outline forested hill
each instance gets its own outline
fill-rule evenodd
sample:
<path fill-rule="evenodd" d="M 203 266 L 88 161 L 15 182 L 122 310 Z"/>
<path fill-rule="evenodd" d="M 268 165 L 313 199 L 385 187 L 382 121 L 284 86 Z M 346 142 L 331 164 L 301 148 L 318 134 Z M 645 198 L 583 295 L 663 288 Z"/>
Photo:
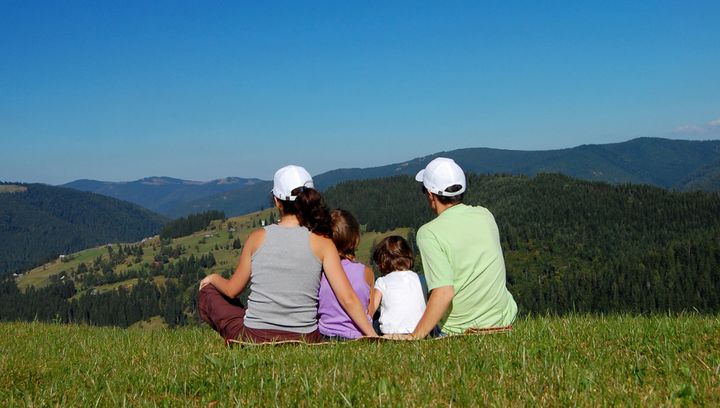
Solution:
<path fill-rule="evenodd" d="M 687 310 L 720 311 L 720 193 L 680 193 L 643 185 L 611 185 L 604 183 L 583 181 L 556 174 L 541 174 L 533 178 L 522 176 L 470 176 L 466 203 L 488 207 L 495 215 L 499 228 L 507 263 L 509 286 L 523 310 L 532 312 L 577 310 L 590 312 Z M 346 182 L 326 190 L 326 198 L 331 206 L 344 208 L 354 213 L 369 230 L 382 231 L 402 226 L 417 228 L 433 217 L 417 182 L 407 175 L 383 179 Z"/>
<path fill-rule="evenodd" d="M 27 269 L 62 254 L 66 254 L 97 245 L 112 242 L 132 242 L 158 233 L 166 219 L 146 209 L 130 203 L 96 194 L 39 184 L 22 184 L 0 183 L 0 276 L 10 273 Z"/>
<path fill-rule="evenodd" d="M 564 149 L 540 151 L 525 151 L 482 148 L 470 148 L 442 152 L 396 164 L 366 169 L 340 169 L 316 176 L 316 183 L 322 188 L 331 186 L 341 181 L 385 177 L 396 175 L 413 175 L 434 158 L 440 156 L 452 158 L 466 171 L 481 174 L 492 174 L 499 173 L 533 175 L 540 173 L 559 173 L 586 180 L 614 183 L 625 183 L 648 184 L 670 189 L 682 190 L 707 189 L 715 192 L 720 182 L 720 141 L 692 141 L 655 138 L 638 138 L 626 142 L 609 144 L 585 145 Z"/>

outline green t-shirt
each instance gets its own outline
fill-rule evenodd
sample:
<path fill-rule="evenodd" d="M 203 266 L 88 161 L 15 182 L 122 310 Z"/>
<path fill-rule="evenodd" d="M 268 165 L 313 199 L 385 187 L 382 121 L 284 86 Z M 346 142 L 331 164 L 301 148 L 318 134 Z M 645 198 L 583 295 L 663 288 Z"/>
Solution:
<path fill-rule="evenodd" d="M 503 327 L 511 324 L 517 313 L 517 306 L 506 286 L 506 273 L 504 260 L 499 238 L 498 227 L 492 214 L 484 207 L 459 204 L 445 210 L 433 220 L 422 226 L 417 232 L 417 243 L 421 253 L 424 271 L 429 289 L 453 285 L 455 295 L 447 313 L 440 321 L 441 331 L 450 334 L 459 334 L 470 328 L 480 328 Z"/>

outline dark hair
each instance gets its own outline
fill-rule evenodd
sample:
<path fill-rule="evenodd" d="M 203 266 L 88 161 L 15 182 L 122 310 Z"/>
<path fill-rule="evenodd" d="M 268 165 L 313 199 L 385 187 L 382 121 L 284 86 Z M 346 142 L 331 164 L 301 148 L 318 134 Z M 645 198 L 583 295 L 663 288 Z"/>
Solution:
<path fill-rule="evenodd" d="M 330 238 L 332 237 L 332 225 L 328 208 L 321 194 L 316 189 L 305 187 L 299 187 L 292 190 L 291 194 L 297 198 L 293 201 L 285 200 L 279 200 L 282 213 L 287 214 L 296 215 L 301 226 L 304 226 L 314 233 Z"/>
<path fill-rule="evenodd" d="M 360 240 L 360 225 L 353 215 L 348 211 L 341 209 L 333 209 L 330 213 L 332 224 L 332 239 L 339 253 L 341 258 L 347 259 L 355 261 L 355 252 Z"/>
<path fill-rule="evenodd" d="M 378 267 L 382 276 L 395 271 L 399 271 L 410 270 L 414 264 L 414 257 L 412 249 L 406 240 L 400 236 L 395 235 L 387 237 L 375 246 L 372 256 L 374 262 Z"/>
<path fill-rule="evenodd" d="M 443 196 L 433 193 L 432 194 L 437 198 L 440 203 L 444 205 L 453 204 L 458 204 L 462 202 L 464 197 L 464 192 L 454 196 Z M 450 193 L 459 191 L 463 186 L 456 184 L 449 187 L 443 190 Z M 428 191 L 423 184 L 422 188 L 423 194 L 426 194 Z"/>

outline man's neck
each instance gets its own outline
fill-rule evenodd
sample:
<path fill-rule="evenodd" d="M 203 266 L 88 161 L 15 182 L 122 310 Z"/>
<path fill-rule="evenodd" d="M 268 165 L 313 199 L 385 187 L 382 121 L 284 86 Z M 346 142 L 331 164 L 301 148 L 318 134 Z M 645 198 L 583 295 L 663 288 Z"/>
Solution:
<path fill-rule="evenodd" d="M 438 201 L 437 200 L 435 209 L 436 213 L 438 216 L 448 209 L 457 205 L 461 204 L 462 203 L 457 203 L 443 204 Z"/>

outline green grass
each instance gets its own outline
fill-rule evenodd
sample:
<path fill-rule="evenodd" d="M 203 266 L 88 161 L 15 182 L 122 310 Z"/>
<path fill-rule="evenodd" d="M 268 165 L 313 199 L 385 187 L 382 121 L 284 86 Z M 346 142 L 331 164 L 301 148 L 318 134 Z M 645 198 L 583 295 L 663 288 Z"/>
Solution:
<path fill-rule="evenodd" d="M 363 231 L 361 235 L 361 239 L 356 252 L 356 256 L 358 261 L 368 266 L 372 265 L 371 255 L 373 246 L 386 237 L 392 235 L 399 235 L 406 238 L 410 230 L 409 228 L 400 228 L 382 233 L 370 231 Z"/>
<path fill-rule="evenodd" d="M 50 276 L 56 275 L 76 267 L 82 262 L 91 264 L 96 257 L 101 256 L 107 257 L 107 250 L 105 246 L 91 248 L 72 254 L 71 255 L 71 261 L 63 262 L 58 259 L 45 264 L 31 270 L 18 279 L 18 287 L 24 289 L 30 286 L 41 287 L 46 285 L 49 281 Z"/>
<path fill-rule="evenodd" d="M 129 330 L 31 323 L 0 323 L 0 406 L 207 406 L 215 401 L 220 406 L 393 406 L 562 405 L 596 406 L 615 405 L 646 406 L 692 405 L 720 406 L 720 317 L 687 315 L 657 317 L 614 316 L 608 317 L 544 317 L 520 319 L 511 333 L 455 338 L 433 341 L 335 344 L 324 346 L 297 346 L 225 348 L 219 336 L 206 327 L 171 330 Z"/>
<path fill-rule="evenodd" d="M 128 329 L 133 330 L 155 330 L 160 329 L 167 328 L 167 324 L 164 321 L 161 316 L 154 316 L 147 320 L 139 321 L 129 326 Z"/>

